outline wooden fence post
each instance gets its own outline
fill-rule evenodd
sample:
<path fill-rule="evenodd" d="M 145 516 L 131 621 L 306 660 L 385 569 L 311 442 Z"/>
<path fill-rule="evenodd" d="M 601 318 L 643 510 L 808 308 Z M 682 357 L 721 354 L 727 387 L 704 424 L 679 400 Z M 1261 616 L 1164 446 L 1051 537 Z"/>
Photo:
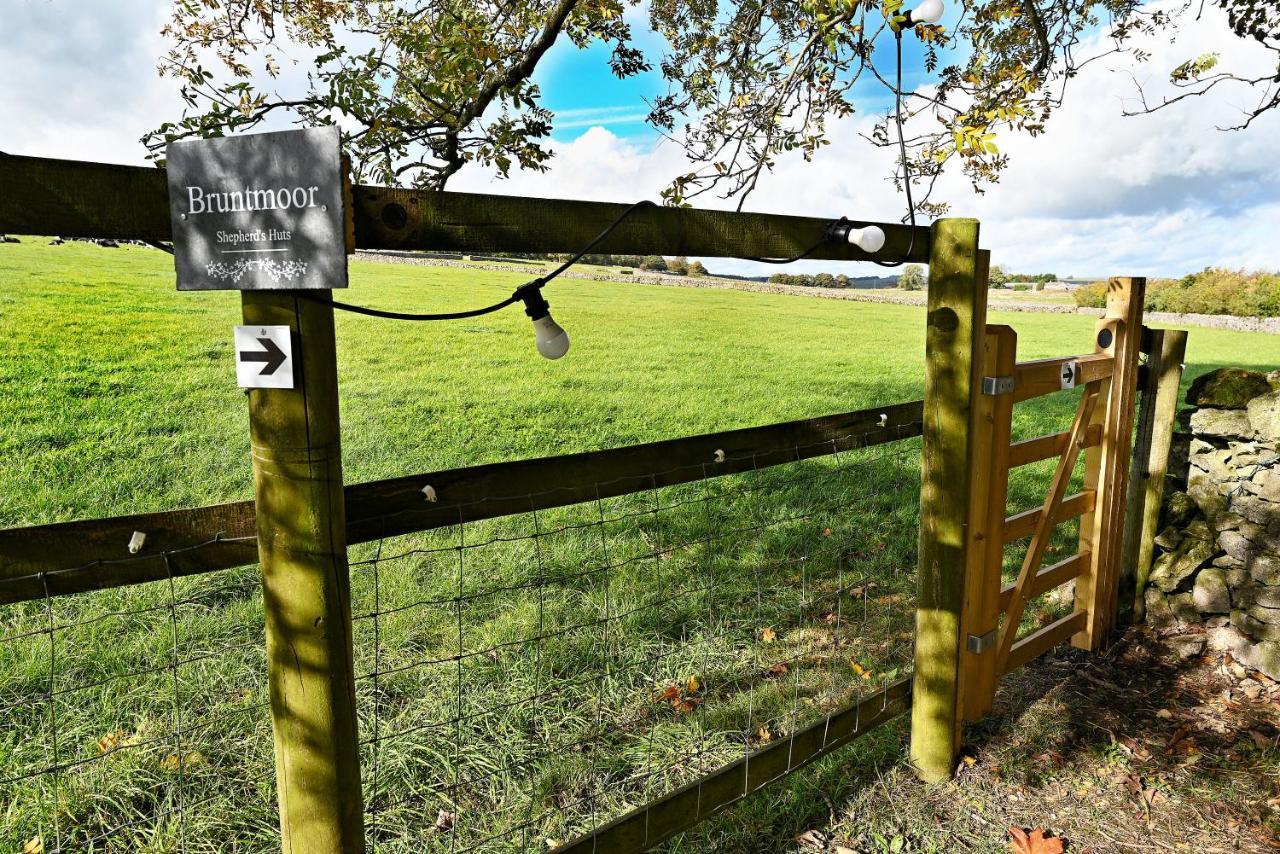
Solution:
<path fill-rule="evenodd" d="M 254 389 L 249 394 L 258 546 L 263 578 L 267 652 L 283 851 L 287 854 L 357 854 L 364 851 L 363 812 L 356 723 L 351 621 L 333 315 L 327 290 L 304 298 L 285 291 L 245 291 L 241 297 L 245 325 L 288 325 L 294 332 L 295 389 Z"/>
<path fill-rule="evenodd" d="M 1145 616 L 1144 590 L 1151 565 L 1163 497 L 1181 382 L 1187 337 L 1186 330 L 1150 329 L 1146 350 L 1148 357 L 1126 506 L 1124 554 L 1120 587 L 1124 591 L 1133 591 L 1132 620 L 1139 623 Z M 1121 599 L 1122 608 L 1128 596 Z"/>
<path fill-rule="evenodd" d="M 972 219 L 943 219 L 932 224 L 926 340 L 926 373 L 923 430 L 917 617 L 910 756 L 919 776 L 930 783 L 950 778 L 958 752 L 960 721 L 958 683 L 962 644 L 961 615 L 965 596 L 971 459 L 970 424 L 973 394 L 980 389 L 987 293 L 980 272 L 978 245 L 979 223 Z"/>
<path fill-rule="evenodd" d="M 1087 570 L 1076 579 L 1076 612 L 1086 612 L 1085 626 L 1071 638 L 1074 646 L 1098 652 L 1105 644 L 1116 622 L 1120 567 L 1123 547 L 1124 501 L 1127 490 L 1145 289 L 1145 278 L 1113 278 L 1109 280 L 1106 311 L 1096 328 L 1096 351 L 1110 353 L 1115 361 L 1111 377 L 1103 381 L 1100 400 L 1094 411 L 1093 423 L 1101 425 L 1101 442 L 1086 451 L 1084 488 L 1095 492 L 1094 510 L 1081 518 L 1079 552 L 1092 554 Z"/>

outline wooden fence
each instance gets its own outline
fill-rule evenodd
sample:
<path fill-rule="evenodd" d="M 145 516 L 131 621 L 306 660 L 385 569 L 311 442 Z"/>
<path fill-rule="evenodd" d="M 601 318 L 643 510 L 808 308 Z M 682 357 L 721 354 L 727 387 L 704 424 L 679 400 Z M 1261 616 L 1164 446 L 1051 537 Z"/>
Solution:
<path fill-rule="evenodd" d="M 563 845 L 570 852 L 644 850 L 911 708 L 913 761 L 926 780 L 945 779 L 954 771 L 962 723 L 986 713 L 1000 676 L 1070 638 L 1078 646 L 1098 650 L 1114 626 L 1121 579 L 1151 535 L 1167 441 L 1165 403 L 1179 379 L 1158 334 L 1141 335 L 1142 279 L 1117 279 L 1091 353 L 1017 364 L 1015 331 L 986 322 L 987 252 L 979 249 L 977 221 L 945 218 L 924 229 L 885 223 L 886 246 L 870 256 L 848 245 L 824 244 L 810 257 L 837 260 L 894 259 L 930 264 L 925 400 L 875 409 L 601 451 L 472 467 L 352 485 L 342 483 L 332 305 L 282 292 L 242 294 L 246 322 L 288 325 L 301 335 L 301 389 L 249 392 L 257 499 L 251 502 L 0 531 L 0 605 L 262 563 L 283 846 L 285 850 L 359 852 L 365 845 L 354 704 L 347 546 L 384 537 L 686 483 L 923 436 L 915 671 L 873 695 Z M 471 252 L 563 252 L 577 250 L 624 209 L 624 205 L 354 187 L 354 243 L 358 248 Z M 0 155 L 0 232 L 161 241 L 170 238 L 165 177 L 161 170 Z M 594 250 L 602 253 L 704 256 L 789 256 L 810 247 L 828 219 L 657 207 L 639 211 Z M 1010 443 L 1012 406 L 1064 388 L 1064 370 L 1083 391 L 1074 424 L 1064 432 Z M 1043 507 L 1006 517 L 1008 472 L 1053 456 L 1061 458 Z M 1074 578 L 1078 586 L 1073 613 L 1018 638 L 1026 601 Z M 1073 517 L 1082 517 L 1079 552 L 1045 569 L 1040 565 L 1051 528 Z M 1027 535 L 1033 539 L 1015 584 L 1002 584 L 1004 546 Z M 1129 488 L 1130 440 L 1140 379 L 1145 407 L 1133 481 L 1144 488 Z M 1161 372 L 1139 376 L 1139 343 L 1165 359 Z M 1085 488 L 1073 496 L 1065 491 L 1078 454 L 1085 453 Z M 141 550 L 128 549 L 135 531 L 146 534 Z M 1126 493 L 1132 532 L 1124 541 Z"/>

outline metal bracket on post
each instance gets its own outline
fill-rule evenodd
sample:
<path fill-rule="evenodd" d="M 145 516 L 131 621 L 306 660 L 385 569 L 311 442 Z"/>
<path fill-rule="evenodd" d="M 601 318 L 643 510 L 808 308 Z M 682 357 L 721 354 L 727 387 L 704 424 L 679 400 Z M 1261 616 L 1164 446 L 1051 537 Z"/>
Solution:
<path fill-rule="evenodd" d="M 967 636 L 967 647 L 968 651 L 974 654 L 979 655 L 994 647 L 997 636 L 996 630 L 992 629 L 983 635 L 977 636 L 971 634 Z"/>
<path fill-rule="evenodd" d="M 996 396 L 1010 394 L 1014 391 L 1015 383 L 1013 376 L 984 376 L 982 379 L 982 394 L 992 396 Z"/>

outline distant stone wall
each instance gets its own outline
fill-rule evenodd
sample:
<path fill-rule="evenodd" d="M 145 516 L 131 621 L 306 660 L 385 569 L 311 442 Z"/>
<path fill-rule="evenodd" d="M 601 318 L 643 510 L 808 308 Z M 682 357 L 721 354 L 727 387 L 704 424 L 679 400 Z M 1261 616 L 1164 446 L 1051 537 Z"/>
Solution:
<path fill-rule="evenodd" d="M 1192 407 L 1179 415 L 1183 431 L 1176 434 L 1170 467 L 1170 477 L 1161 530 L 1156 539 L 1157 553 L 1145 592 L 1148 623 L 1159 629 L 1203 634 L 1210 648 L 1230 652 L 1237 660 L 1280 680 L 1280 397 L 1280 370 L 1269 374 L 1224 368 L 1198 378 L 1188 391 L 1187 403 Z"/>

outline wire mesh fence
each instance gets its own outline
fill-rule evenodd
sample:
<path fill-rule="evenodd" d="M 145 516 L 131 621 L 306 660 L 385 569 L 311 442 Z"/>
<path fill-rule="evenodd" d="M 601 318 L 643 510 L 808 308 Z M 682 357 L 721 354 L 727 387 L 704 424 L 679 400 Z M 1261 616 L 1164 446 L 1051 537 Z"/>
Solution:
<path fill-rule="evenodd" d="M 0 607 L 0 781 L 0 821 L 5 849 L 25 852 L 177 850 L 207 852 L 278 845 L 259 577 L 255 566 L 191 578 L 171 578 L 141 586 L 42 599 Z"/>
<path fill-rule="evenodd" d="M 796 461 L 778 465 L 779 448 L 760 459 L 708 460 L 692 472 L 654 471 L 649 489 L 599 483 L 596 500 L 560 507 L 536 492 L 525 497 L 529 512 L 492 518 L 457 505 L 458 524 L 351 546 L 352 605 L 367 835 L 372 850 L 549 850 L 829 716 L 908 674 L 911 660 L 919 469 L 918 425 L 908 424 L 895 443 L 860 448 L 862 435 L 783 451 Z M 259 571 L 251 566 L 186 577 L 177 572 L 139 586 L 71 593 L 59 570 L 5 583 L 43 589 L 43 597 L 0 607 L 0 810 L 4 844 L 27 852 L 273 850 L 279 845 Z M 139 554 L 111 564 L 178 564 L 198 549 L 252 548 L 253 538 L 217 539 L 179 552 Z M 86 567 L 73 567 L 66 576 L 84 579 Z"/>
<path fill-rule="evenodd" d="M 548 510 L 532 493 L 526 513 L 378 540 L 352 550 L 353 617 L 367 830 L 371 851 L 546 851 L 855 702 L 907 673 L 911 665 L 920 443 L 912 439 L 860 450 L 853 438 L 831 442 L 831 455 L 717 478 L 710 459 L 698 481 L 655 488 Z"/>

